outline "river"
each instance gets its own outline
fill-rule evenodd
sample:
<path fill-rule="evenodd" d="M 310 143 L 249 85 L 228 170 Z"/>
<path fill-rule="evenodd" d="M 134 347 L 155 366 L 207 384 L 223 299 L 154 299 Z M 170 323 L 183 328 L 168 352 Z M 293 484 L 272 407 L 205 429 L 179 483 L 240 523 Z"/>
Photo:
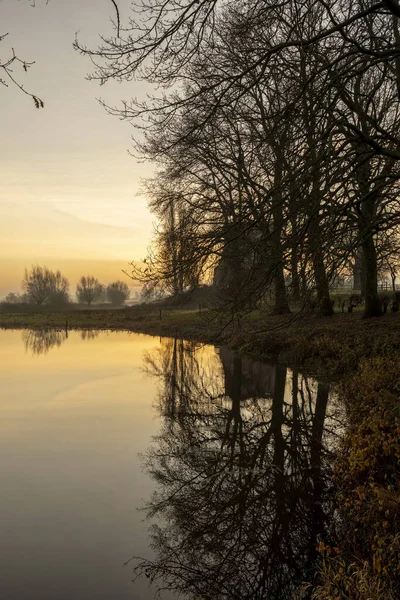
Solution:
<path fill-rule="evenodd" d="M 242 599 L 290 598 L 297 584 L 312 574 L 317 539 L 330 528 L 334 519 L 332 464 L 344 425 L 344 415 L 327 383 L 321 383 L 279 365 L 246 357 L 230 350 L 176 340 L 122 332 L 0 331 L 0 469 L 1 495 L 0 599 L 9 600 L 152 600 L 159 584 L 181 592 L 184 598 Z M 172 598 L 169 590 L 161 597 Z"/>

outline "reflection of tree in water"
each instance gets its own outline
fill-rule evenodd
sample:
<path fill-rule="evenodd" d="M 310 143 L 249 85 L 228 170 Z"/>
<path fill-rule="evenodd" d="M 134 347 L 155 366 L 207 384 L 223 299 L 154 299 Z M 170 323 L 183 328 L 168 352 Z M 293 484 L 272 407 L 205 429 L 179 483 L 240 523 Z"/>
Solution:
<path fill-rule="evenodd" d="M 26 351 L 30 350 L 35 355 L 47 354 L 52 348 L 61 346 L 67 339 L 67 335 L 65 331 L 49 329 L 42 329 L 40 330 L 24 330 L 22 333 L 22 339 L 24 343 Z"/>
<path fill-rule="evenodd" d="M 295 373 L 289 374 L 285 367 L 251 360 L 227 350 L 220 350 L 221 370 L 217 355 L 207 361 L 201 360 L 184 341 L 169 340 L 156 355 L 146 357 L 147 367 L 164 380 L 159 404 L 166 423 L 146 457 L 147 469 L 159 485 L 147 507 L 149 517 L 156 517 L 160 524 L 152 528 L 152 540 L 156 555 L 154 561 L 138 560 L 134 568 L 136 576 L 145 575 L 165 586 L 193 598 L 230 599 L 292 598 L 293 591 L 307 574 L 315 558 L 316 537 L 326 528 L 332 513 L 330 467 L 339 429 L 328 400 L 330 385 L 318 384 Z"/>
<path fill-rule="evenodd" d="M 80 336 L 82 340 L 91 340 L 95 339 L 99 336 L 100 332 L 95 330 L 81 330 L 80 332 Z"/>
<path fill-rule="evenodd" d="M 42 329 L 39 330 L 24 330 L 22 333 L 22 339 L 24 343 L 26 351 L 30 350 L 34 354 L 38 355 L 43 354 L 47 354 L 52 348 L 61 346 L 68 338 L 68 330 Z M 80 330 L 80 336 L 82 340 L 91 340 L 95 339 L 99 336 L 100 332 L 95 330 Z"/>
<path fill-rule="evenodd" d="M 223 398 L 223 373 L 219 362 L 215 357 L 203 352 L 203 360 L 199 361 L 200 345 L 194 342 L 168 338 L 164 338 L 159 348 L 144 355 L 145 371 L 161 381 L 161 392 L 159 396 L 159 411 L 166 420 L 167 425 L 171 424 L 177 420 L 188 418 L 189 413 L 194 414 L 198 401 L 202 410 L 207 399 L 214 401 L 219 397 Z"/>

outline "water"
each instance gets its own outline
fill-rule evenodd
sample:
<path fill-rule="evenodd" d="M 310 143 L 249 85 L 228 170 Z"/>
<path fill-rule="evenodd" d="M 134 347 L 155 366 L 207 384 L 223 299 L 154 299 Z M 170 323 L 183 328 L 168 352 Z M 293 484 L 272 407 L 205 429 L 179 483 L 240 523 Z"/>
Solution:
<path fill-rule="evenodd" d="M 343 427 L 343 416 L 328 386 L 278 366 L 239 355 L 224 348 L 202 347 L 176 340 L 124 333 L 61 332 L 0 331 L 0 491 L 0 600 L 102 600 L 151 600 L 157 588 L 144 577 L 130 581 L 144 572 L 162 586 L 168 585 L 188 598 L 191 593 L 207 598 L 290 598 L 294 587 L 311 571 L 317 537 L 330 527 L 333 513 L 331 475 L 332 462 Z M 133 555 L 147 560 L 134 559 L 124 566 Z M 161 597 L 171 598 L 170 591 Z"/>

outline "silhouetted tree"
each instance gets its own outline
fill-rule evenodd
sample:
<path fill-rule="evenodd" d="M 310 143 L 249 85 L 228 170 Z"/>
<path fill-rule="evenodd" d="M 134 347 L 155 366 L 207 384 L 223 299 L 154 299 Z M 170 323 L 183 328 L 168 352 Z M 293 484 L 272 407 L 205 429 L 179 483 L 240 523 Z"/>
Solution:
<path fill-rule="evenodd" d="M 17 87 L 21 91 L 32 99 L 36 108 L 39 109 L 44 107 L 44 101 L 36 95 L 26 90 L 20 79 L 15 72 L 18 66 L 25 74 L 34 63 L 33 61 L 27 61 L 21 58 L 16 53 L 13 47 L 11 47 L 2 55 L 0 55 L 0 85 L 7 87 L 11 84 Z M 8 38 L 8 33 L 2 33 L 0 36 L 0 44 L 4 43 Z"/>
<path fill-rule="evenodd" d="M 116 281 L 108 285 L 106 289 L 107 300 L 112 304 L 118 306 L 122 305 L 129 299 L 130 291 L 128 285 L 124 282 L 120 281 Z"/>
<path fill-rule="evenodd" d="M 47 302 L 53 302 L 57 304 L 68 302 L 68 294 L 69 284 L 68 279 L 63 276 L 60 271 L 54 272 L 47 268 L 36 265 L 31 267 L 30 272 L 25 268 L 25 275 L 22 283 L 22 287 L 31 302 L 41 305 Z"/>
<path fill-rule="evenodd" d="M 69 302 L 69 283 L 67 278 L 63 276 L 58 269 L 53 275 L 52 282 L 52 291 L 48 301 L 52 305 L 57 306 L 61 306 Z"/>
<path fill-rule="evenodd" d="M 10 304 L 14 304 L 30 302 L 28 297 L 27 294 L 19 294 L 12 292 L 10 292 L 5 298 L 5 302 Z"/>
<path fill-rule="evenodd" d="M 291 0 L 278 5 L 259 0 L 228 4 L 222 0 L 154 0 L 135 13 L 122 38 L 104 39 L 97 51 L 79 47 L 90 55 L 96 66 L 93 77 L 100 80 L 142 78 L 159 86 L 160 95 L 144 102 L 134 99 L 108 111 L 123 118 L 136 121 L 145 132 L 134 144 L 138 154 L 158 163 L 160 187 L 165 182 L 179 194 L 179 212 L 189 215 L 193 252 L 179 254 L 178 223 L 167 210 L 162 213 L 158 199 L 152 200 L 165 235 L 159 248 L 165 250 L 171 240 L 169 256 L 173 274 L 180 274 L 188 264 L 201 269 L 218 266 L 225 274 L 223 286 L 230 311 L 238 314 L 255 306 L 268 289 L 275 288 L 275 312 L 289 312 L 285 277 L 290 271 L 294 297 L 315 291 L 318 313 L 330 316 L 333 312 L 328 284 L 359 248 L 362 252 L 365 317 L 379 316 L 382 312 L 377 290 L 377 242 L 379 233 L 396 229 L 400 220 L 398 199 L 400 175 L 400 53 L 399 2 L 325 2 L 321 0 Z M 165 265 L 161 252 L 157 254 L 157 264 Z M 167 273 L 168 269 L 158 269 L 157 276 Z"/>
<path fill-rule="evenodd" d="M 21 78 L 16 73 L 16 69 L 19 68 L 25 73 L 35 64 L 34 61 L 28 61 L 21 58 L 15 50 L 13 45 L 11 44 L 4 53 L 0 54 L 0 85 L 8 87 L 10 84 L 17 87 L 21 92 L 25 94 L 33 100 L 34 104 L 37 109 L 44 108 L 44 102 L 40 97 L 28 91 L 21 82 Z M 120 21 L 119 8 L 116 0 L 110 0 L 111 3 L 116 13 L 116 17 L 115 24 L 119 36 Z M 0 44 L 8 39 L 8 33 L 3 30 L 0 34 Z M 25 0 L 27 6 L 35 7 L 35 0 Z M 45 0 L 47 4 L 50 0 Z"/>
<path fill-rule="evenodd" d="M 103 292 L 103 287 L 100 283 L 96 277 L 87 275 L 89 276 L 82 276 L 77 285 L 76 294 L 79 302 L 86 303 L 90 306 L 93 302 L 100 298 Z"/>

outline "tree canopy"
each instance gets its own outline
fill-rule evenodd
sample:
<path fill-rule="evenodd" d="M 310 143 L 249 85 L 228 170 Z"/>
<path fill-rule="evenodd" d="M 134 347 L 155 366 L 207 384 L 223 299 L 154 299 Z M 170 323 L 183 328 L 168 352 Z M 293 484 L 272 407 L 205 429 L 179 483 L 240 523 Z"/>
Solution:
<path fill-rule="evenodd" d="M 128 285 L 124 282 L 118 280 L 108 285 L 106 289 L 107 300 L 113 305 L 120 306 L 124 304 L 128 299 L 130 295 L 130 291 Z"/>
<path fill-rule="evenodd" d="M 133 276 L 178 290 L 188 289 L 215 271 L 223 300 L 235 314 L 254 307 L 269 289 L 274 289 L 275 313 L 289 311 L 289 296 L 307 301 L 315 291 L 317 310 L 326 316 L 333 313 L 329 284 L 360 254 L 363 265 L 362 293 L 365 299 L 365 317 L 383 313 L 378 293 L 379 237 L 396 238 L 400 215 L 398 199 L 400 144 L 400 54 L 399 5 L 397 1 L 377 2 L 338 0 L 331 4 L 318 0 L 290 0 L 282 4 L 257 0 L 241 2 L 210 0 L 154 0 L 132 6 L 132 16 L 113 38 L 104 38 L 99 48 L 89 49 L 76 42 L 76 46 L 94 62 L 92 77 L 101 81 L 143 79 L 156 85 L 159 91 L 145 101 L 134 99 L 107 110 L 136 124 L 135 153 L 158 164 L 157 176 L 146 185 L 150 206 L 159 219 L 154 246 L 143 269 L 134 266 Z"/>
<path fill-rule="evenodd" d="M 99 300 L 102 294 L 104 289 L 102 285 L 96 277 L 89 275 L 85 276 L 82 276 L 77 284 L 76 293 L 79 302 L 86 303 L 90 306 L 94 301 Z"/>
<path fill-rule="evenodd" d="M 22 283 L 22 287 L 28 300 L 39 305 L 46 303 L 57 305 L 67 304 L 69 300 L 69 282 L 67 278 L 63 276 L 58 269 L 55 273 L 46 267 L 35 265 L 29 270 L 25 269 L 25 274 Z"/>

